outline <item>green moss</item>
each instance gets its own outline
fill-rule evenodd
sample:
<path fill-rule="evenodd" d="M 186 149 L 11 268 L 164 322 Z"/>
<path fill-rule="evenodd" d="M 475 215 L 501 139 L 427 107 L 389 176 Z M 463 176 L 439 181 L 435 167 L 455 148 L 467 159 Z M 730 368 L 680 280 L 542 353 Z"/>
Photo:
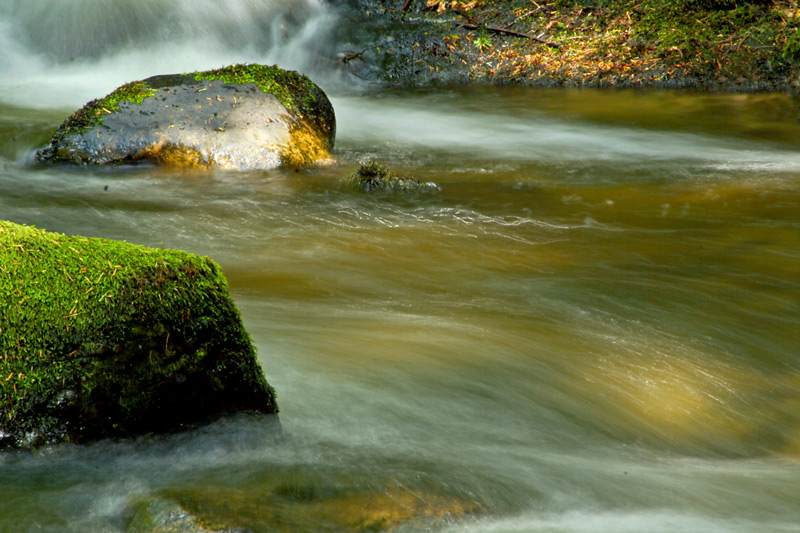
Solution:
<path fill-rule="evenodd" d="M 433 183 L 423 183 L 414 178 L 400 176 L 391 172 L 377 163 L 373 161 L 358 168 L 356 172 L 351 175 L 349 179 L 355 186 L 367 192 L 380 191 L 415 192 L 420 191 L 435 190 L 439 188 Z"/>
<path fill-rule="evenodd" d="M 307 77 L 294 71 L 284 70 L 277 66 L 270 66 L 258 64 L 237 64 L 218 69 L 191 73 L 195 80 L 221 80 L 226 83 L 245 84 L 252 83 L 258 86 L 264 93 L 273 94 L 286 109 L 296 114 L 298 119 L 298 130 L 319 130 L 313 134 L 319 140 L 314 142 L 326 153 L 332 148 L 336 125 L 333 109 L 327 97 L 321 89 Z M 298 158 L 287 154 L 282 154 L 293 166 Z M 308 160 L 310 156 L 304 155 L 301 159 Z"/>
<path fill-rule="evenodd" d="M 288 110 L 298 113 L 303 117 L 312 116 L 316 104 L 318 88 L 309 78 L 294 71 L 284 70 L 277 66 L 270 66 L 258 64 L 237 64 L 218 69 L 198 72 L 192 74 L 196 80 L 221 80 L 227 83 L 243 84 L 252 83 L 256 85 L 265 93 L 274 94 Z"/>
<path fill-rule="evenodd" d="M 211 260 L 181 251 L 152 249 L 117 241 L 66 236 L 0 220 L 0 445 L 23 446 L 62 441 L 85 441 L 112 436 L 126 436 L 173 429 L 182 422 L 203 421 L 234 410 L 277 411 L 273 394 L 258 366 L 253 347 L 227 291 L 227 284 L 217 265 Z"/>
<path fill-rule="evenodd" d="M 58 127 L 51 138 L 49 145 L 37 153 L 37 160 L 46 161 L 57 159 L 56 154 L 57 148 L 68 136 L 85 132 L 92 128 L 102 125 L 105 116 L 117 110 L 123 101 L 128 101 L 139 104 L 146 98 L 154 95 L 158 91 L 142 81 L 135 81 L 122 86 L 103 98 L 93 100 L 77 111 Z"/>
<path fill-rule="evenodd" d="M 117 89 L 100 101 L 108 110 L 115 110 L 121 102 L 126 100 L 140 104 L 146 98 L 154 95 L 157 91 L 142 81 L 135 81 L 122 86 Z"/>
<path fill-rule="evenodd" d="M 128 101 L 139 104 L 146 98 L 154 95 L 157 91 L 151 88 L 144 81 L 137 81 L 123 85 L 105 97 L 100 99 L 95 99 L 73 115 L 70 119 L 73 123 L 69 130 L 73 132 L 81 132 L 102 124 L 104 115 L 110 114 L 118 109 L 120 104 L 124 101 Z"/>
<path fill-rule="evenodd" d="M 686 73 L 691 75 L 718 76 L 722 75 L 752 77 L 763 64 L 771 64 L 775 66 L 787 57 L 776 56 L 775 51 L 781 50 L 787 29 L 784 13 L 769 2 L 722 0 L 684 0 L 680 2 L 671 2 L 664 0 L 654 0 L 648 3 L 637 3 L 632 6 L 638 13 L 639 19 L 635 27 L 635 36 L 642 42 L 652 43 L 655 57 L 676 61 Z"/>

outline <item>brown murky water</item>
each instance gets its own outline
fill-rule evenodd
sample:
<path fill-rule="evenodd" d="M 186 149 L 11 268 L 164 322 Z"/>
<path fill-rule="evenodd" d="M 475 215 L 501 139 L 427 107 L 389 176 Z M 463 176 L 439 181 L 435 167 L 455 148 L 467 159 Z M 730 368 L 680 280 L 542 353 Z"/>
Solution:
<path fill-rule="evenodd" d="M 282 408 L 283 439 L 275 441 L 262 423 L 238 419 L 163 442 L 117 443 L 0 456 L 0 531 L 124 531 L 130 502 L 149 495 L 231 492 L 233 500 L 274 501 L 282 528 L 311 531 L 383 527 L 382 516 L 423 516 L 400 527 L 404 531 L 545 532 L 800 531 L 800 109 L 796 100 L 780 95 L 725 95 L 542 90 L 493 90 L 412 92 L 348 91 L 330 82 L 339 125 L 335 164 L 305 171 L 179 173 L 148 167 L 112 168 L 30 167 L 31 153 L 75 103 L 68 95 L 54 105 L 25 106 L 8 96 L 0 111 L 0 217 L 61 232 L 113 238 L 207 254 L 221 264 Z M 436 183 L 440 190 L 415 196 L 371 195 L 350 188 L 345 180 L 360 162 L 375 158 L 398 172 Z M 294 496 L 310 494 L 323 521 L 311 522 Z M 229 504 L 251 528 L 265 527 L 245 504 Z M 40 67 L 68 85 L 72 66 Z M 102 71 L 102 57 L 83 65 L 88 72 Z"/>

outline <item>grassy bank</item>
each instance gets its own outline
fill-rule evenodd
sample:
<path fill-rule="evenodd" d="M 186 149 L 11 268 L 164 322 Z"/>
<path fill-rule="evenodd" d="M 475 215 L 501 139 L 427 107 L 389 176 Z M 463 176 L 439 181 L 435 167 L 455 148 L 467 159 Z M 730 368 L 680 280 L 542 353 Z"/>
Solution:
<path fill-rule="evenodd" d="M 464 79 L 489 83 L 616 87 L 687 87 L 724 90 L 797 92 L 800 87 L 800 11 L 795 1 L 681 0 L 673 2 L 665 0 L 492 0 L 472 1 L 412 0 L 366 1 L 373 6 L 380 6 L 383 16 L 394 18 L 418 41 L 416 48 L 405 52 L 399 47 L 386 47 L 385 53 L 394 55 L 392 64 L 402 63 L 397 54 L 412 55 L 410 61 L 418 67 L 423 63 L 430 73 L 417 72 L 435 81 L 438 71 L 464 70 Z M 394 70 L 386 78 L 399 78 Z"/>

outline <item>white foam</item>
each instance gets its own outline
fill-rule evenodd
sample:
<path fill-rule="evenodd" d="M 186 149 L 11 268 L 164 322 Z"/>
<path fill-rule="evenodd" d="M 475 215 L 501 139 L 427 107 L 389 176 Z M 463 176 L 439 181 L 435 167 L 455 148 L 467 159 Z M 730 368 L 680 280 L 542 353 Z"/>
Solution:
<path fill-rule="evenodd" d="M 336 19 L 333 10 L 320 0 L 213 0 L 172 2 L 164 0 L 145 2 L 126 0 L 107 2 L 35 0 L 17 0 L 0 8 L 0 102 L 28 108 L 75 108 L 94 98 L 101 97 L 122 84 L 154 75 L 196 71 L 238 63 L 254 62 L 272 64 L 307 73 L 318 66 L 320 52 Z"/>
<path fill-rule="evenodd" d="M 470 524 L 458 523 L 445 531 L 455 533 L 535 533 L 539 532 L 556 533 L 664 533 L 687 532 L 719 533 L 780 532 L 798 532 L 797 526 L 789 523 L 743 522 L 739 516 L 735 522 L 715 517 L 684 513 L 679 511 L 665 509 L 648 511 L 570 511 L 563 513 L 529 513 L 510 518 L 487 518 Z"/>

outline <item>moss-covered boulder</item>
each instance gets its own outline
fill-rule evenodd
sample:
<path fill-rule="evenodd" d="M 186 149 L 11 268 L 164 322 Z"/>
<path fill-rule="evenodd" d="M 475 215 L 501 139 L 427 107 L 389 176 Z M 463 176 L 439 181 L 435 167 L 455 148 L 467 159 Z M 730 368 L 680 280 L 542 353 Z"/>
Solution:
<path fill-rule="evenodd" d="M 0 220 L 0 447 L 29 447 L 58 442 L 85 442 L 110 437 L 125 437 L 176 430 L 238 411 L 277 413 L 274 391 L 266 382 L 253 347 L 218 266 L 209 259 L 181 251 L 153 249 L 116 241 L 67 236 Z"/>
<path fill-rule="evenodd" d="M 86 164 L 110 164 L 150 161 L 176 166 L 215 167 L 243 170 L 275 168 L 281 166 L 306 166 L 329 158 L 335 135 L 335 117 L 332 105 L 323 91 L 306 76 L 274 66 L 240 64 L 214 70 L 182 74 L 156 76 L 124 85 L 105 97 L 91 101 L 67 119 L 53 135 L 49 144 L 37 153 L 37 160 L 42 163 L 63 162 Z"/>

